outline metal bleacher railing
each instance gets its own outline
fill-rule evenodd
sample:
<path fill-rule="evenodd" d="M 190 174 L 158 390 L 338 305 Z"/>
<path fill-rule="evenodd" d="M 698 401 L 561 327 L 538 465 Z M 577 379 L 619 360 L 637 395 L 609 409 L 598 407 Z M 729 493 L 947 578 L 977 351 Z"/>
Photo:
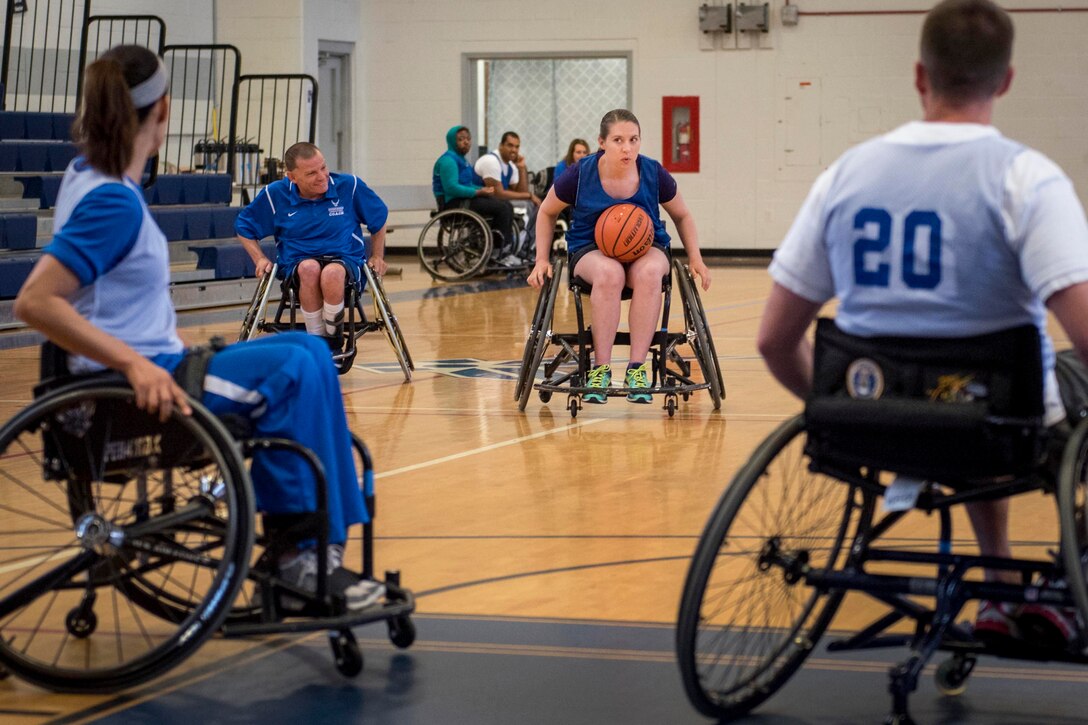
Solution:
<path fill-rule="evenodd" d="M 82 35 L 90 9 L 90 0 L 47 0 L 43 2 L 29 2 L 25 0 L 6 0 L 3 53 L 0 65 L 0 82 L 4 86 L 0 98 L 0 110 L 18 111 L 75 112 L 81 64 Z"/>
<path fill-rule="evenodd" d="M 282 177 L 282 152 L 297 141 L 315 142 L 318 84 L 312 76 L 301 74 L 283 75 L 243 75 L 239 79 L 235 96 L 236 101 L 230 135 L 245 151 L 236 156 L 232 176 L 242 190 L 244 202 L 256 194 L 257 189 L 267 183 Z"/>
<path fill-rule="evenodd" d="M 155 218 L 170 242 L 170 260 L 182 264 L 172 272 L 172 293 L 178 310 L 200 310 L 247 301 L 251 295 L 249 259 L 235 259 L 242 250 L 233 239 L 233 222 L 240 207 L 231 205 L 239 188 L 244 204 L 264 185 L 283 176 L 282 152 L 297 140 L 315 141 L 318 83 L 309 75 L 242 75 L 239 49 L 229 45 L 165 45 L 166 25 L 156 16 L 91 15 L 91 0 L 6 0 L 0 97 L 0 184 L 3 188 L 0 228 L 0 348 L 17 344 L 24 327 L 11 316 L 11 300 L 39 253 L 60 182 L 60 173 L 77 150 L 71 139 L 71 125 L 78 109 L 81 69 L 120 42 L 143 45 L 161 54 L 170 73 L 171 119 L 157 165 L 149 166 L 145 195 Z M 183 267 L 195 257 L 196 270 Z"/>
<path fill-rule="evenodd" d="M 164 146 L 159 156 L 162 173 L 229 173 L 233 168 L 237 144 L 230 143 L 229 133 L 236 103 L 236 92 L 240 71 L 240 53 L 234 45 L 169 45 L 164 48 L 163 59 L 171 74 L 170 92 L 172 103 L 171 118 Z"/>

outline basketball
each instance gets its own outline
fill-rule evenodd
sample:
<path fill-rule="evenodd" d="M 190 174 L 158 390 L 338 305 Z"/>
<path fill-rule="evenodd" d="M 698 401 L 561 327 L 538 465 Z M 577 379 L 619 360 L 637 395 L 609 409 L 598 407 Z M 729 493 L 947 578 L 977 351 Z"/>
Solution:
<path fill-rule="evenodd" d="M 651 247 L 654 237 L 653 225 L 648 213 L 639 206 L 629 203 L 622 203 L 610 207 L 603 212 L 596 222 L 594 236 L 597 246 L 603 254 L 624 263 L 633 261 L 641 256 Z"/>

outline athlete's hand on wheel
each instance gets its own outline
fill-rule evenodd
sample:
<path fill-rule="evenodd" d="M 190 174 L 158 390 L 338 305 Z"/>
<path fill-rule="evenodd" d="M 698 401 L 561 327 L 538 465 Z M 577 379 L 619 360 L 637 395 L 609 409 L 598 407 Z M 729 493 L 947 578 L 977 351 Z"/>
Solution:
<path fill-rule="evenodd" d="M 255 269 L 256 275 L 259 279 L 271 271 L 273 264 L 268 258 L 263 257 L 255 263 Z"/>
<path fill-rule="evenodd" d="M 705 291 L 709 288 L 711 280 L 709 269 L 702 261 L 688 264 L 693 275 L 698 276 L 701 282 L 702 289 Z"/>
<path fill-rule="evenodd" d="M 368 260 L 368 264 L 371 268 L 376 276 L 380 277 L 383 276 L 388 268 L 388 266 L 384 258 L 375 257 Z"/>
<path fill-rule="evenodd" d="M 551 277 L 553 273 L 552 265 L 548 262 L 537 262 L 534 267 L 527 280 L 531 286 L 538 289 L 542 287 L 546 279 Z"/>
<path fill-rule="evenodd" d="M 122 371 L 136 394 L 136 405 L 141 409 L 153 414 L 157 412 L 161 421 L 167 421 L 175 407 L 183 415 L 190 415 L 192 411 L 188 401 L 188 397 L 182 388 L 178 386 L 169 372 L 140 355 L 132 364 L 125 367 Z"/>

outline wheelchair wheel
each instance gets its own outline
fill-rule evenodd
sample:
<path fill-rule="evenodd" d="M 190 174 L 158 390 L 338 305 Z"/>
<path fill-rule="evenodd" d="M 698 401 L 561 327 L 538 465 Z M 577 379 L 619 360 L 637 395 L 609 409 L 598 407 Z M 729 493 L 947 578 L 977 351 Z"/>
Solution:
<path fill-rule="evenodd" d="M 724 390 L 716 352 L 693 278 L 687 268 L 675 258 L 672 263 L 681 294 L 685 320 L 691 346 L 694 351 L 705 380 L 708 382 L 711 399 L 715 410 L 720 409 Z"/>
<path fill-rule="evenodd" d="M 29 681 L 59 691 L 104 692 L 132 686 L 165 672 L 193 653 L 225 620 L 246 574 L 252 542 L 254 508 L 248 475 L 232 438 L 212 415 L 195 402 L 192 416 L 174 415 L 164 423 L 136 408 L 131 389 L 90 380 L 54 391 L 30 405 L 0 430 L 0 488 L 5 505 L 5 536 L 20 535 L 19 547 L 0 536 L 0 664 Z"/>
<path fill-rule="evenodd" d="M 250 340 L 258 333 L 264 324 L 268 300 L 270 296 L 278 266 L 274 263 L 272 269 L 260 279 L 255 289 L 253 298 L 245 314 L 238 339 L 239 342 Z"/>
<path fill-rule="evenodd" d="M 1065 447 L 1059 474 L 1058 489 L 1058 502 L 1062 556 L 1067 585 L 1076 603 L 1080 622 L 1088 622 L 1088 584 L 1085 577 L 1085 562 L 1088 557 L 1088 420 L 1082 420 L 1075 428 Z"/>
<path fill-rule="evenodd" d="M 374 302 L 375 315 L 383 330 L 396 356 L 405 378 L 405 382 L 411 382 L 414 365 L 403 337 L 399 323 L 389 304 L 381 279 L 377 277 L 369 267 L 364 265 L 367 284 Z"/>
<path fill-rule="evenodd" d="M 553 266 L 553 273 L 547 286 L 542 289 L 541 298 L 546 294 L 543 310 L 535 333 L 526 344 L 526 349 L 519 378 L 520 393 L 519 402 L 519 410 L 524 412 L 533 387 L 533 381 L 541 363 L 548 344 L 557 293 L 562 284 L 562 276 L 565 260 L 559 258 Z"/>
<path fill-rule="evenodd" d="M 708 333 L 707 338 L 710 355 L 710 359 L 713 363 L 713 368 L 717 377 L 720 394 L 723 400 L 726 396 L 726 391 L 719 360 L 716 350 L 712 335 L 709 334 L 710 328 L 702 301 L 690 269 L 685 266 L 684 271 L 694 293 L 692 297 L 697 314 Z"/>
<path fill-rule="evenodd" d="M 677 650 L 686 693 L 696 708 L 705 715 L 725 720 L 742 715 L 772 695 L 804 661 L 831 621 L 844 592 L 822 592 L 806 585 L 787 565 L 807 563 L 815 569 L 843 567 L 852 537 L 868 528 L 874 502 L 848 484 L 809 471 L 804 451 L 803 421 L 799 415 L 780 426 L 761 445 L 730 483 L 706 525 L 689 569 L 683 591 L 677 631 Z"/>
<path fill-rule="evenodd" d="M 550 281 L 547 286 L 543 287 L 538 295 L 534 313 L 524 347 L 514 397 L 514 401 L 520 401 L 524 386 L 531 383 L 533 371 L 528 371 L 531 361 L 531 356 L 536 344 L 537 331 L 544 328 L 544 314 L 551 289 Z M 558 270 L 553 266 L 553 278 Z M 556 265 L 562 264 L 563 260 L 557 260 Z"/>
<path fill-rule="evenodd" d="M 425 225 L 420 235 L 417 252 L 421 263 L 432 278 L 447 281 L 459 280 L 478 274 L 486 267 L 492 252 L 491 230 L 483 217 L 467 209 L 448 209 L 437 214 Z"/>

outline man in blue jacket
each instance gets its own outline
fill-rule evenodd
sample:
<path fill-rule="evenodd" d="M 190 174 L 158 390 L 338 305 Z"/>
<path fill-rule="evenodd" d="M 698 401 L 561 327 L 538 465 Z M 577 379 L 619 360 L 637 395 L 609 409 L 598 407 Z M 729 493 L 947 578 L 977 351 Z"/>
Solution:
<path fill-rule="evenodd" d="M 388 207 L 358 176 L 330 172 L 319 149 L 313 144 L 301 142 L 290 147 L 284 154 L 287 178 L 268 184 L 237 217 L 235 232 L 254 262 L 257 275 L 264 276 L 273 265 L 261 251 L 259 240 L 271 236 L 276 239 L 278 263 L 286 278 L 297 272 L 299 283 L 299 301 L 307 333 L 340 338 L 344 316 L 344 293 L 348 279 L 361 291 L 362 282 L 361 267 L 367 263 L 380 277 L 387 268 L 384 253 Z M 359 225 L 365 225 L 372 237 L 369 260 Z"/>

